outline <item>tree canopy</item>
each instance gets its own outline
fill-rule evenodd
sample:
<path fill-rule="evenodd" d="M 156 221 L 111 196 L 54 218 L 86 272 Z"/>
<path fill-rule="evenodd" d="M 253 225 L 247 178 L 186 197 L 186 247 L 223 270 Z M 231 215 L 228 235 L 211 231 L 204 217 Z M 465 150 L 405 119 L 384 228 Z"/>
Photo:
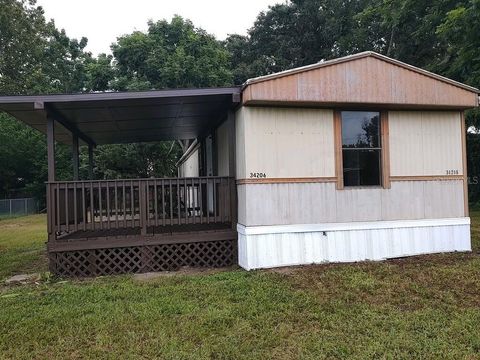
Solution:
<path fill-rule="evenodd" d="M 117 90 L 135 90 L 173 88 L 224 86 L 232 84 L 232 74 L 230 68 L 230 55 L 221 43 L 201 29 L 197 28 L 189 21 L 176 15 L 170 22 L 164 20 L 156 22 L 149 21 L 147 33 L 137 32 L 120 37 L 112 46 L 113 55 L 115 59 L 116 75 L 116 80 L 113 87 Z"/>

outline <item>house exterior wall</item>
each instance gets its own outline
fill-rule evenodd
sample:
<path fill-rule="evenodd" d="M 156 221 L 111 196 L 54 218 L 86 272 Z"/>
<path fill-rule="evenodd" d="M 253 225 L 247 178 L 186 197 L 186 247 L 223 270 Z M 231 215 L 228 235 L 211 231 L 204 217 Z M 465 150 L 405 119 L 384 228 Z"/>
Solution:
<path fill-rule="evenodd" d="M 301 264 L 309 256 L 302 253 L 295 259 L 286 260 L 281 257 L 298 246 L 304 249 L 319 242 L 347 237 L 352 241 L 352 236 L 360 234 L 357 246 L 362 249 L 358 257 L 335 254 L 330 257 L 323 253 L 314 261 L 351 261 L 409 255 L 428 252 L 460 250 L 469 250 L 469 226 L 466 222 L 464 176 L 462 152 L 462 117 L 460 111 L 388 111 L 389 135 L 390 184 L 388 188 L 373 187 L 337 189 L 335 172 L 334 111 L 330 109 L 320 109 L 243 106 L 236 113 L 238 219 L 239 233 L 239 255 L 252 251 L 258 259 L 243 266 L 249 268 Z M 364 247 L 370 246 L 366 239 L 374 238 L 381 242 L 393 231 L 396 241 L 388 245 L 393 249 L 408 241 L 423 242 L 422 236 L 427 236 L 430 242 L 423 248 L 419 245 L 403 251 L 386 250 L 378 256 L 368 255 Z M 401 228 L 406 221 L 418 225 L 418 229 L 406 231 L 415 238 L 407 241 L 405 232 L 390 229 Z M 445 225 L 441 237 L 433 224 L 443 226 L 445 219 L 460 219 L 456 225 Z M 452 232 L 456 235 L 450 244 L 439 245 L 436 237 L 443 239 Z M 347 224 L 365 224 L 362 230 L 351 230 Z M 379 235 L 375 227 L 377 223 L 389 224 Z M 336 235 L 321 230 L 337 225 Z M 263 233 L 252 235 L 249 229 L 261 227 Z M 263 173 L 266 177 L 251 177 L 251 173 Z M 430 225 L 425 230 L 422 221 L 428 221 Z M 292 232 L 284 232 L 285 227 L 293 227 Z M 278 255 L 276 259 L 271 259 L 272 251 Z M 266 243 L 275 247 L 264 247 Z M 453 170 L 454 175 L 446 175 Z"/>
<path fill-rule="evenodd" d="M 335 184 L 330 182 L 304 183 L 250 184 L 238 184 L 239 208 L 238 223 L 247 226 L 263 226 L 346 222 L 367 221 L 408 220 L 464 217 L 463 180 L 428 180 L 426 181 L 392 181 L 390 189 L 375 188 L 371 189 L 365 188 L 336 190 Z"/>
<path fill-rule="evenodd" d="M 462 138 L 463 134 L 461 125 L 462 119 L 460 112 L 456 111 L 389 111 L 390 147 L 390 162 L 391 176 L 429 176 L 446 175 L 448 171 L 454 171 L 459 175 L 463 175 L 462 154 Z"/>
<path fill-rule="evenodd" d="M 237 178 L 242 179 L 250 178 L 251 173 L 265 174 L 267 178 L 295 178 L 318 177 L 333 177 L 335 173 L 333 129 L 333 110 L 263 107 L 242 107 L 237 113 L 237 134 L 238 138 L 237 159 Z"/>

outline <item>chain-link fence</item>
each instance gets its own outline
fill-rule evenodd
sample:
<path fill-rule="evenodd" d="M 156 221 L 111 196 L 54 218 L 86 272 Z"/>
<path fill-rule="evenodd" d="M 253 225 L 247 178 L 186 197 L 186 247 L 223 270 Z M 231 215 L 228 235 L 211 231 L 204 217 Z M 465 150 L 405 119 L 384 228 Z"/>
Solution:
<path fill-rule="evenodd" d="M 0 199 L 0 217 L 17 216 L 21 216 L 38 213 L 38 202 L 33 198 L 23 198 L 21 199 Z"/>

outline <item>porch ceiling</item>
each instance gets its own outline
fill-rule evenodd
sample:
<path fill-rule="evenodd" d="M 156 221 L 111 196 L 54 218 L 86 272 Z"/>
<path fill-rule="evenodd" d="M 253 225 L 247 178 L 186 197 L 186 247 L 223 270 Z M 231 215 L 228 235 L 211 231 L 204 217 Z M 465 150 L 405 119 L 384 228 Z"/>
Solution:
<path fill-rule="evenodd" d="M 178 139 L 191 139 L 200 136 L 223 119 L 229 110 L 235 107 L 240 101 L 241 87 L 225 88 L 184 89 L 121 93 L 117 92 L 68 95 L 8 96 L 0 97 L 0 109 L 10 114 L 19 120 L 46 134 L 47 115 L 58 121 L 55 131 L 55 137 L 57 141 L 70 144 L 72 140 L 71 131 L 77 132 L 81 141 L 102 144 L 143 142 Z"/>

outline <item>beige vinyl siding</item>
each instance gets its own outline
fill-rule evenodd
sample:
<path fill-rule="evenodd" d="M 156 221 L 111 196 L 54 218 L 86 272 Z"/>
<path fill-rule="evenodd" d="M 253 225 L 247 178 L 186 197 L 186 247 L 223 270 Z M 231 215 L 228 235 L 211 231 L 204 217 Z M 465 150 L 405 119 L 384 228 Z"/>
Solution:
<path fill-rule="evenodd" d="M 446 175 L 448 170 L 458 170 L 459 175 L 463 175 L 462 154 L 462 132 L 460 111 L 389 111 L 390 164 L 391 176 L 425 176 Z"/>
<path fill-rule="evenodd" d="M 301 224 L 311 224 L 339 222 L 430 219 L 464 217 L 463 192 L 463 180 L 440 180 L 438 181 L 393 181 L 390 189 L 374 188 L 369 189 L 364 188 L 336 190 L 334 183 L 278 184 L 246 184 L 238 186 L 239 202 L 238 223 L 247 226 Z"/>
<path fill-rule="evenodd" d="M 253 107 L 243 107 L 237 113 L 237 178 L 248 178 L 251 173 L 265 173 L 267 178 L 294 178 L 317 177 L 335 177 L 333 125 L 333 110 L 289 108 Z"/>
<path fill-rule="evenodd" d="M 193 152 L 190 155 L 179 167 L 179 176 L 182 177 L 198 177 L 199 175 L 199 149 L 198 149 Z"/>

